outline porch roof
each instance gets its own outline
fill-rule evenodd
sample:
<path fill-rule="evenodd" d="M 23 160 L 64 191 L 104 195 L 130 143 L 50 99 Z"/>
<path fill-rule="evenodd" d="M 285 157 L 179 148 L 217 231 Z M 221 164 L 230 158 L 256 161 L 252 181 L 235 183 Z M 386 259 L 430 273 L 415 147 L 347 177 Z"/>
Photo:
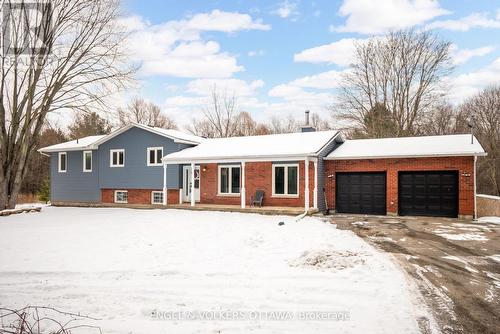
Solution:
<path fill-rule="evenodd" d="M 317 156 L 326 145 L 337 138 L 342 141 L 337 130 L 326 131 L 308 132 L 255 136 L 207 139 L 200 143 L 199 145 L 166 155 L 162 161 L 167 164 L 172 163 L 206 162 L 211 161 L 234 161 L 267 160 L 282 160 L 301 159 L 307 156 L 312 157 Z"/>

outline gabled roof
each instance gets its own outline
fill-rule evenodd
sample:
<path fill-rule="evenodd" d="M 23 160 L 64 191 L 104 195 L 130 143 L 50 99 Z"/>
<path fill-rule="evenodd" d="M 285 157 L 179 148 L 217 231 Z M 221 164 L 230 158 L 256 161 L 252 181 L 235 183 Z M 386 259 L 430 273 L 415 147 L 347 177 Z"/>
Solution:
<path fill-rule="evenodd" d="M 354 159 L 370 159 L 400 157 L 425 157 L 448 156 L 480 156 L 487 155 L 475 136 L 472 144 L 470 134 L 461 134 L 459 135 L 425 136 L 419 137 L 408 137 L 392 138 L 370 139 L 347 140 L 341 145 L 328 155 L 325 159 L 333 160 Z"/>
<path fill-rule="evenodd" d="M 132 123 L 114 131 L 107 135 L 94 136 L 90 136 L 78 139 L 45 147 L 38 150 L 38 151 L 43 153 L 65 151 L 70 151 L 90 149 L 95 149 L 101 144 L 134 127 L 137 127 L 150 132 L 172 139 L 176 143 L 192 144 L 193 145 L 198 144 L 205 139 L 203 138 L 176 130 L 153 127 L 136 123 Z"/>
<path fill-rule="evenodd" d="M 171 163 L 181 163 L 211 161 L 260 160 L 271 159 L 275 160 L 295 158 L 296 159 L 302 159 L 307 156 L 317 156 L 324 146 L 339 136 L 338 140 L 341 140 L 338 131 L 320 131 L 316 132 L 294 133 L 269 135 L 236 137 L 224 138 L 206 139 L 199 145 L 166 155 L 163 159 L 164 162 Z"/>

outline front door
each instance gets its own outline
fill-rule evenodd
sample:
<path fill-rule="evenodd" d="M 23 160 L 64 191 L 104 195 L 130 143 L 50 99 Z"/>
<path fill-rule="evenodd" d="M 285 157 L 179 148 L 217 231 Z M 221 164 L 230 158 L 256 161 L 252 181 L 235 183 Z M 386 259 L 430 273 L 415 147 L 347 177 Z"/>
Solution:
<path fill-rule="evenodd" d="M 191 202 L 191 187 L 192 183 L 191 176 L 191 166 L 183 166 L 183 187 L 182 196 L 183 202 Z M 194 176 L 194 184 L 195 192 L 194 190 L 195 201 L 200 202 L 200 167 L 195 165 Z"/>

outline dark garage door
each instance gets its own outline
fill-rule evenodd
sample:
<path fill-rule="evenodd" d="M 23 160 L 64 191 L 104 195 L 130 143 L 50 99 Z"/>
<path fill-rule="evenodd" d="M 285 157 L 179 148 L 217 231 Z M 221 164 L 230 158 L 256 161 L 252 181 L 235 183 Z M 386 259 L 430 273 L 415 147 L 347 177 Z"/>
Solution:
<path fill-rule="evenodd" d="M 358 173 L 336 173 L 336 208 L 338 213 L 354 213 L 371 214 L 386 215 L 386 176 L 385 172 L 379 172 L 375 173 L 367 172 L 360 172 Z"/>
<path fill-rule="evenodd" d="M 435 216 L 450 217 L 457 217 L 458 211 L 458 173 L 455 171 L 433 171 L 431 172 L 399 172 L 399 187 L 398 191 L 399 203 L 399 215 L 405 215 Z"/>

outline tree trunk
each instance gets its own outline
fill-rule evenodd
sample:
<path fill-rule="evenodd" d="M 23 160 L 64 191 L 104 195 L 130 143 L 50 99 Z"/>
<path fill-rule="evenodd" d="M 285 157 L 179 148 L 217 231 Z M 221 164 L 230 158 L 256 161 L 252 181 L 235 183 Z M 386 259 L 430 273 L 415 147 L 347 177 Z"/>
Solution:
<path fill-rule="evenodd" d="M 7 181 L 6 183 L 4 178 L 3 180 L 0 181 L 0 210 L 6 209 L 8 204 L 8 192 Z"/>

